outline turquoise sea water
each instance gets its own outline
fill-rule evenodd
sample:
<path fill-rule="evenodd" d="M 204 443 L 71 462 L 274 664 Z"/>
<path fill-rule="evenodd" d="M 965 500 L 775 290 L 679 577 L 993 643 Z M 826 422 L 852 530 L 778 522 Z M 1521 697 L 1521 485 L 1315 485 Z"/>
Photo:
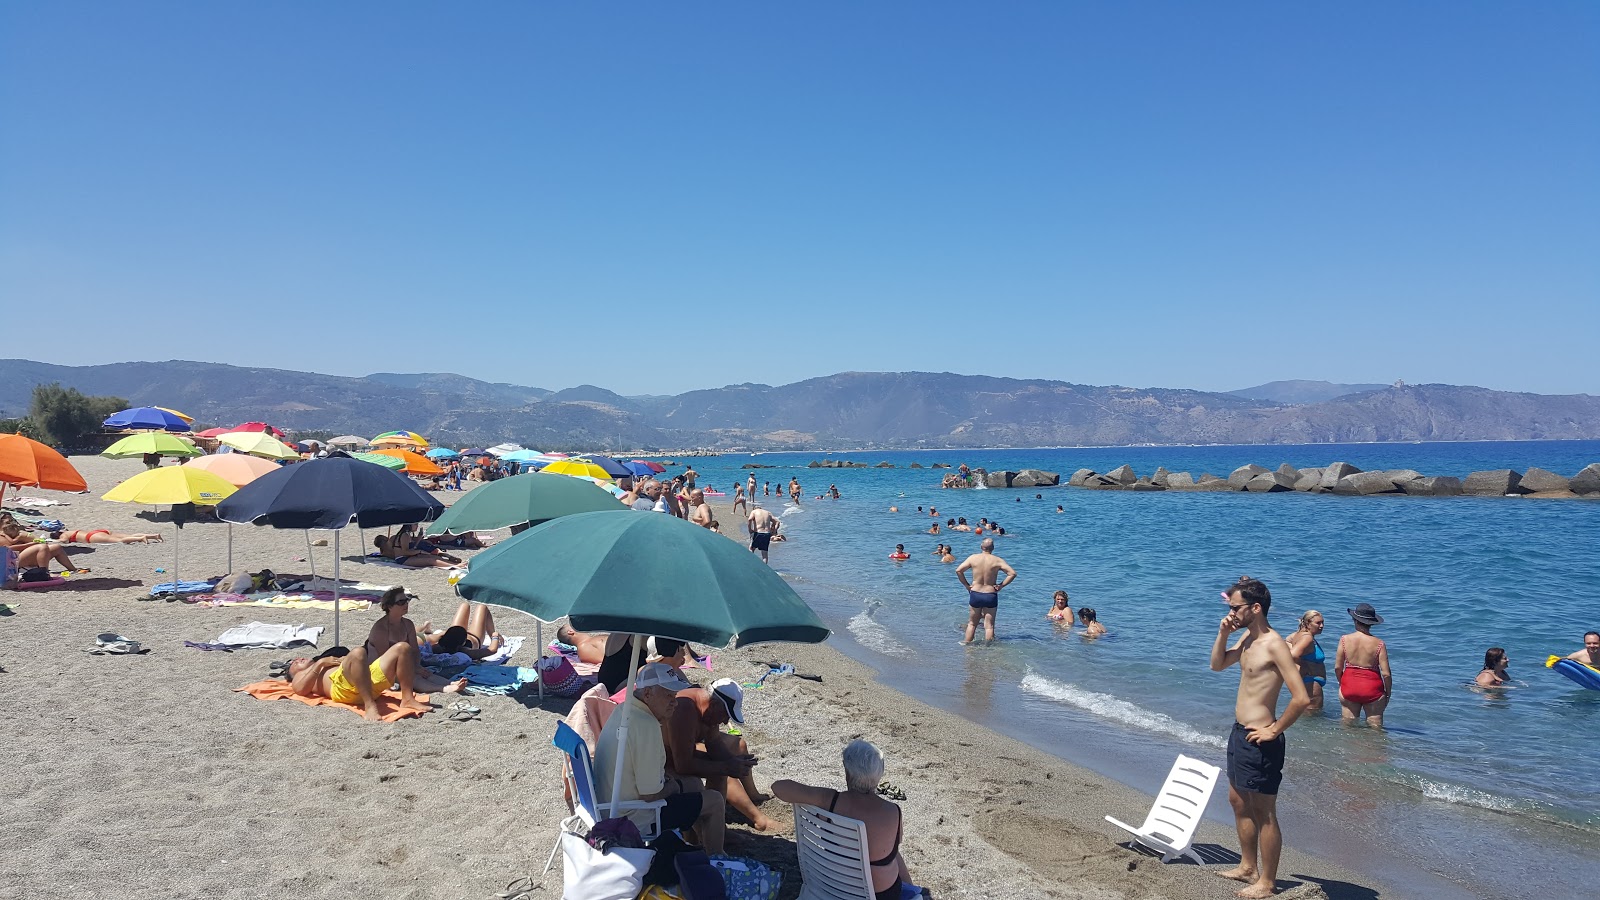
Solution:
<path fill-rule="evenodd" d="M 755 472 L 776 487 L 797 475 L 806 493 L 798 508 L 768 497 L 792 540 L 774 547 L 773 561 L 835 630 L 842 648 L 875 666 L 894 687 L 1153 793 L 1176 751 L 1221 763 L 1238 675 L 1210 672 L 1207 656 L 1224 608 L 1217 592 L 1244 573 L 1263 579 L 1273 590 L 1272 624 L 1287 635 L 1301 612 L 1314 607 L 1327 617 L 1328 701 L 1291 729 L 1285 819 L 1292 843 L 1401 882 L 1410 866 L 1443 875 L 1474 896 L 1527 896 L 1531 871 L 1540 887 L 1593 883 L 1600 875 L 1600 692 L 1585 690 L 1542 667 L 1546 656 L 1576 650 L 1583 632 L 1600 626 L 1600 501 L 1103 492 L 1072 489 L 940 490 L 941 470 L 906 468 L 912 462 L 946 462 L 990 469 L 1107 470 L 1125 462 L 1146 475 L 1157 467 L 1223 475 L 1242 464 L 1314 466 L 1341 459 L 1364 469 L 1399 468 L 1462 476 L 1473 470 L 1538 466 L 1568 475 L 1600 458 L 1600 441 L 839 453 L 836 458 L 896 464 L 896 469 L 807 469 L 823 453 L 740 455 L 694 460 L 703 482 L 729 492 L 749 461 L 780 467 Z M 958 647 L 967 606 L 952 568 L 930 555 L 937 542 L 953 543 L 957 560 L 974 551 L 980 538 L 967 533 L 925 534 L 932 519 L 916 507 L 938 507 L 939 519 L 988 517 L 1007 527 L 997 549 L 1021 574 L 1002 597 L 996 645 Z M 1346 609 L 1365 600 L 1388 620 L 1376 630 L 1389 644 L 1396 689 L 1384 733 L 1342 727 L 1331 668 L 1338 636 L 1351 630 Z M 1068 589 L 1075 607 L 1092 606 L 1111 633 L 1096 642 L 1057 628 L 1043 617 L 1056 588 Z M 1471 686 L 1487 646 L 1507 648 L 1515 688 L 1487 693 Z M 886 557 L 901 542 L 912 558 L 897 564 Z M 811 499 L 837 484 L 841 501 Z M 1220 799 L 1211 811 L 1232 821 Z"/>

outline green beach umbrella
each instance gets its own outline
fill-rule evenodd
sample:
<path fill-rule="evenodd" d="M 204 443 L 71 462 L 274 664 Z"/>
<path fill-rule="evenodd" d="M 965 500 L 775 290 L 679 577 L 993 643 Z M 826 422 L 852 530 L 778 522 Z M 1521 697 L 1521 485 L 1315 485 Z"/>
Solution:
<path fill-rule="evenodd" d="M 593 512 L 568 515 L 538 525 L 477 555 L 457 589 L 464 598 L 522 610 L 545 622 L 568 617 L 576 630 L 651 634 L 721 647 L 776 641 L 817 643 L 826 639 L 830 631 L 784 580 L 740 543 L 669 515 L 622 510 L 624 514 Z"/>
<path fill-rule="evenodd" d="M 403 470 L 406 466 L 406 461 L 397 457 L 367 452 L 358 452 L 349 454 L 354 458 L 393 470 Z"/>
<path fill-rule="evenodd" d="M 468 492 L 427 528 L 427 534 L 455 533 L 502 528 L 525 523 L 537 524 L 567 515 L 589 512 L 629 512 L 612 494 L 588 481 L 564 476 L 533 473 L 524 474 L 487 483 Z"/>
<path fill-rule="evenodd" d="M 115 442 L 102 452 L 101 456 L 117 459 L 139 457 L 149 454 L 159 454 L 165 456 L 198 456 L 202 453 L 194 444 L 185 439 L 166 432 L 143 432 L 125 437 Z"/>

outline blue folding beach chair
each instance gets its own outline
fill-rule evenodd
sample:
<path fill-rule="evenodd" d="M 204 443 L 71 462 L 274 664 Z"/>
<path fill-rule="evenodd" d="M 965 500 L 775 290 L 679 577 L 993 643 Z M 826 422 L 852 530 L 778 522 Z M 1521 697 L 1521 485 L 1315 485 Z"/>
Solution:
<path fill-rule="evenodd" d="M 622 801 L 618 803 L 602 803 L 598 801 L 593 779 L 592 757 L 586 743 L 566 722 L 558 722 L 553 741 L 553 745 L 565 753 L 564 776 L 573 804 L 573 817 L 563 822 L 562 831 L 574 818 L 588 830 L 602 819 L 616 817 L 634 810 L 654 810 L 654 824 L 647 830 L 641 830 L 645 841 L 653 840 L 661 835 L 661 810 L 665 805 L 665 800 L 647 801 Z M 559 831 L 558 840 L 549 857 L 544 872 L 548 873 L 560 848 Z"/>

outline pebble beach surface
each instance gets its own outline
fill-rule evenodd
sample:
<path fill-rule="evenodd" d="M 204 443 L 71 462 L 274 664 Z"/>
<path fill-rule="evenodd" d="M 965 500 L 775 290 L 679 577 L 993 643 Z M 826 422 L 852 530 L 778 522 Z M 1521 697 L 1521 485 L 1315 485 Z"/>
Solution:
<path fill-rule="evenodd" d="M 148 600 L 148 589 L 173 569 L 174 527 L 142 508 L 97 499 L 118 482 L 142 470 L 139 462 L 73 457 L 91 493 L 22 492 L 71 504 L 45 511 L 74 527 L 165 533 L 166 544 L 101 546 L 74 559 L 93 571 L 57 589 L 0 594 L 0 698 L 7 713 L 8 788 L 0 802 L 0 839 L 6 847 L 0 898 L 156 897 L 294 897 L 491 898 L 519 876 L 533 876 L 532 896 L 561 896 L 560 867 L 539 876 L 562 815 L 559 756 L 548 741 L 568 701 L 480 696 L 481 716 L 457 723 L 436 710 L 416 720 L 372 725 L 343 710 L 256 700 L 235 689 L 266 677 L 268 662 L 293 655 L 286 651 L 205 652 L 184 647 L 250 621 L 327 625 L 322 646 L 331 644 L 331 612 L 312 609 L 201 606 Z M 1141 821 L 1151 797 L 880 686 L 866 668 L 825 646 L 769 645 L 714 654 L 715 675 L 755 681 L 771 662 L 788 662 L 822 682 L 776 676 L 748 694 L 746 735 L 761 760 L 756 775 L 763 786 L 778 778 L 842 785 L 838 751 L 857 736 L 875 741 L 888 757 L 887 778 L 906 792 L 904 852 L 914 878 L 936 897 L 1227 898 L 1239 886 L 1191 864 L 1165 865 L 1117 845 L 1123 838 L 1102 816 Z M 303 532 L 234 526 L 235 569 L 307 574 L 333 568 L 330 547 L 307 548 Z M 457 604 L 443 570 L 407 571 L 359 562 L 357 530 L 344 532 L 344 578 L 405 585 L 420 595 L 413 620 L 448 621 Z M 1286 897 L 1381 897 L 1402 896 L 1291 848 L 1285 852 L 1280 883 Z M 228 527 L 208 522 L 187 526 L 176 539 L 184 578 L 218 575 L 226 569 Z M 785 871 L 784 898 L 797 896 L 799 882 L 790 835 L 759 835 L 737 825 L 729 829 L 729 853 L 760 859 Z M 85 653 L 108 630 L 142 641 L 146 654 L 104 657 Z M 527 664 L 535 657 L 533 620 L 497 609 L 499 630 L 530 639 L 513 662 Z M 1205 853 L 1227 860 L 1237 845 L 1231 828 L 1207 821 L 1200 833 Z M 344 644 L 358 643 L 379 614 L 376 610 L 344 613 Z M 793 820 L 787 808 L 770 801 L 785 829 Z M 739 521 L 722 506 L 721 521 Z"/>

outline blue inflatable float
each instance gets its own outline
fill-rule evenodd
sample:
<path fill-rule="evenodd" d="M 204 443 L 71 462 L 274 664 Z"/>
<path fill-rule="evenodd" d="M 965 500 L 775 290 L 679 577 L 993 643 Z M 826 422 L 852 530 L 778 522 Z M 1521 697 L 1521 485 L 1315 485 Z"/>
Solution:
<path fill-rule="evenodd" d="M 1600 690 L 1600 671 L 1594 668 L 1576 661 L 1552 655 L 1547 659 L 1546 666 L 1561 674 L 1581 686 L 1593 690 Z"/>

